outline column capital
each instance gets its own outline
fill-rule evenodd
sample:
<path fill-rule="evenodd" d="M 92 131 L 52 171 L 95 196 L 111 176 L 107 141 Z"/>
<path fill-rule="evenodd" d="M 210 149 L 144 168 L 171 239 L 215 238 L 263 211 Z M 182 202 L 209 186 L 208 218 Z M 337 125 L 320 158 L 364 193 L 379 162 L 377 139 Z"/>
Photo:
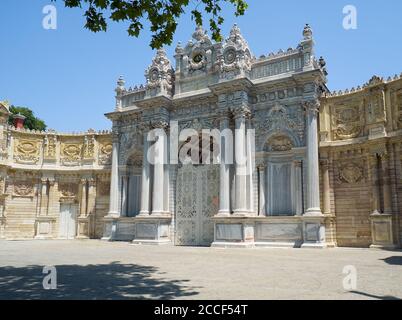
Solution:
<path fill-rule="evenodd" d="M 323 159 L 320 159 L 320 164 L 323 168 L 328 169 L 329 167 L 329 163 L 330 165 L 329 159 L 325 158 L 321 158 Z"/>
<path fill-rule="evenodd" d="M 162 129 L 166 131 L 169 129 L 169 125 L 168 121 L 162 120 L 155 120 L 151 121 L 151 128 L 154 129 Z"/>
<path fill-rule="evenodd" d="M 115 127 L 112 131 L 111 135 L 112 139 L 112 143 L 119 143 L 120 134 L 118 130 Z"/>
<path fill-rule="evenodd" d="M 304 101 L 302 104 L 304 109 L 307 113 L 311 113 L 313 115 L 318 115 L 320 107 L 320 103 L 319 100 L 307 100 L 309 101 Z"/>
<path fill-rule="evenodd" d="M 250 117 L 251 113 L 250 109 L 249 107 L 245 105 L 241 105 L 241 106 L 236 107 L 233 109 L 232 110 L 233 115 L 235 119 L 244 118 Z"/>

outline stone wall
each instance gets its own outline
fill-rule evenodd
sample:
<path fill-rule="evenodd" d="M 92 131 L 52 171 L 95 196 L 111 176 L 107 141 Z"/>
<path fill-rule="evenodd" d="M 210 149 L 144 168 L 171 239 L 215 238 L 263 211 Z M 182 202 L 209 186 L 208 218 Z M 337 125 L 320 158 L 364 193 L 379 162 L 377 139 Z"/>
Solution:
<path fill-rule="evenodd" d="M 372 245 L 377 235 L 373 233 L 373 224 L 373 220 L 378 218 L 392 221 L 393 245 L 400 245 L 402 241 L 401 232 L 401 157 L 400 148 L 402 140 L 402 116 L 402 79 L 396 76 L 387 80 L 375 77 L 362 87 L 338 93 L 330 94 L 323 98 L 320 113 L 320 130 L 321 140 L 320 157 L 328 161 L 333 178 L 330 183 L 330 210 L 329 214 L 335 217 L 336 225 L 336 238 L 338 246 L 347 246 L 366 247 Z M 381 228 L 381 237 L 387 237 Z"/>
<path fill-rule="evenodd" d="M 40 132 L 18 129 L 7 125 L 8 110 L 3 102 L 1 106 L 0 140 L 1 144 L 0 169 L 0 238 L 11 239 L 54 239 L 65 236 L 60 228 L 65 228 L 65 222 L 61 221 L 63 215 L 60 208 L 70 208 L 75 214 L 73 222 L 69 224 L 70 231 L 74 238 L 101 238 L 103 233 L 103 218 L 108 212 L 109 200 L 111 148 L 111 137 L 108 131 L 96 132 L 92 130 L 85 133 L 71 134 L 63 134 L 52 131 Z"/>

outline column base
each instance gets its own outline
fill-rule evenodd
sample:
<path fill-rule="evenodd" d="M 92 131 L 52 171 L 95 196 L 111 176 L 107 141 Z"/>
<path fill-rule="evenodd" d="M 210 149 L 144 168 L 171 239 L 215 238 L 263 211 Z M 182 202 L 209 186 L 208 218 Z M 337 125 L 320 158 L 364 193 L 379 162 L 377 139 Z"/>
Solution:
<path fill-rule="evenodd" d="M 306 249 L 304 248 L 311 249 L 326 249 L 327 247 L 328 246 L 324 243 L 303 243 L 301 246 L 302 249 Z"/>
<path fill-rule="evenodd" d="M 319 217 L 323 216 L 323 214 L 320 208 L 311 208 L 309 209 L 305 212 L 304 216 L 309 217 Z"/>
<path fill-rule="evenodd" d="M 256 248 L 273 248 L 273 249 L 277 248 L 281 249 L 282 248 L 301 248 L 302 243 L 300 241 L 280 242 L 267 242 L 261 241 L 259 242 L 255 242 L 255 244 L 254 244 Z"/>
<path fill-rule="evenodd" d="M 243 248 L 252 248 L 254 247 L 254 243 L 247 243 L 243 242 L 239 243 L 221 242 L 217 241 L 212 243 L 211 247 L 214 248 L 230 249 L 234 248 L 238 249 Z"/>
<path fill-rule="evenodd" d="M 231 216 L 231 212 L 229 211 L 219 211 L 217 215 L 214 216 L 218 218 L 221 217 L 225 218 L 223 217 L 229 217 Z"/>
<path fill-rule="evenodd" d="M 134 239 L 131 244 L 134 245 L 148 245 L 152 246 L 167 245 L 172 245 L 172 242 L 169 240 L 148 240 Z"/>
<path fill-rule="evenodd" d="M 248 217 L 250 216 L 250 212 L 249 212 L 246 210 L 235 210 L 233 214 L 233 217 Z"/>
<path fill-rule="evenodd" d="M 140 211 L 137 217 L 148 217 L 150 216 L 150 212 L 148 211 Z"/>

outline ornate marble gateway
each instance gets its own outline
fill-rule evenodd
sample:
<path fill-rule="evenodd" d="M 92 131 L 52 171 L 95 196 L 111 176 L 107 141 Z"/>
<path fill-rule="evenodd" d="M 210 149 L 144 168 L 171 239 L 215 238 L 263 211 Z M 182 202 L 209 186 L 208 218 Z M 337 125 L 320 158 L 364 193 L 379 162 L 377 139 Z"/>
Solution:
<path fill-rule="evenodd" d="M 257 226 L 262 230 L 288 230 L 286 223 L 291 223 L 298 230 L 313 230 L 300 239 L 305 246 L 325 246 L 323 218 L 320 210 L 318 152 L 318 124 L 319 98 L 326 89 L 326 73 L 323 60 L 317 61 L 314 56 L 312 31 L 308 24 L 303 30 L 303 39 L 295 49 L 255 58 L 239 28 L 235 24 L 227 39 L 215 44 L 201 27 L 197 27 L 192 39 L 184 46 L 179 43 L 175 51 L 175 69 L 163 49 L 158 50 L 145 74 L 147 84 L 127 89 L 123 77 L 119 78 L 116 90 L 116 110 L 107 115 L 113 122 L 113 144 L 108 148 L 100 147 L 101 160 L 110 150 L 112 167 L 109 214 L 106 218 L 105 239 L 121 239 L 118 230 L 129 230 L 128 224 L 135 224 L 134 243 L 166 243 L 170 241 L 178 245 L 248 246 L 256 242 L 265 242 L 269 237 L 265 232 L 260 240 L 260 233 L 255 232 Z M 200 149 L 189 151 L 182 146 L 200 146 L 193 139 L 202 136 Z M 271 228 L 265 228 L 263 223 L 273 223 L 276 217 L 284 218 Z M 287 238 L 289 247 L 295 245 L 295 235 Z M 242 155 L 248 160 L 245 167 L 239 159 Z M 181 152 L 186 156 L 188 162 L 182 163 Z M 213 157 L 205 156 L 204 151 L 211 151 Z"/>

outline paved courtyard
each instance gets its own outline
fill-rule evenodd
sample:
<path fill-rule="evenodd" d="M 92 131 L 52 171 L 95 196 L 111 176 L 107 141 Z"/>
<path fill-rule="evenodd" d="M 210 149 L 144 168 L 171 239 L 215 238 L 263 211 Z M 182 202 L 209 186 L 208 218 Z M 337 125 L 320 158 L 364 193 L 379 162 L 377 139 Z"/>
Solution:
<path fill-rule="evenodd" d="M 301 249 L 220 249 L 204 248 L 135 246 L 124 243 L 112 243 L 97 241 L 21 241 L 16 242 L 0 241 L 0 299 L 258 299 L 402 299 L 402 252 L 361 249 L 333 249 L 323 250 Z M 44 275 L 42 271 L 44 266 L 55 266 L 57 271 L 57 290 L 44 290 L 42 283 Z M 357 275 L 357 286 L 353 291 L 347 292 L 343 286 L 344 278 L 349 275 L 343 273 L 345 265 L 349 271 L 356 267 Z"/>

